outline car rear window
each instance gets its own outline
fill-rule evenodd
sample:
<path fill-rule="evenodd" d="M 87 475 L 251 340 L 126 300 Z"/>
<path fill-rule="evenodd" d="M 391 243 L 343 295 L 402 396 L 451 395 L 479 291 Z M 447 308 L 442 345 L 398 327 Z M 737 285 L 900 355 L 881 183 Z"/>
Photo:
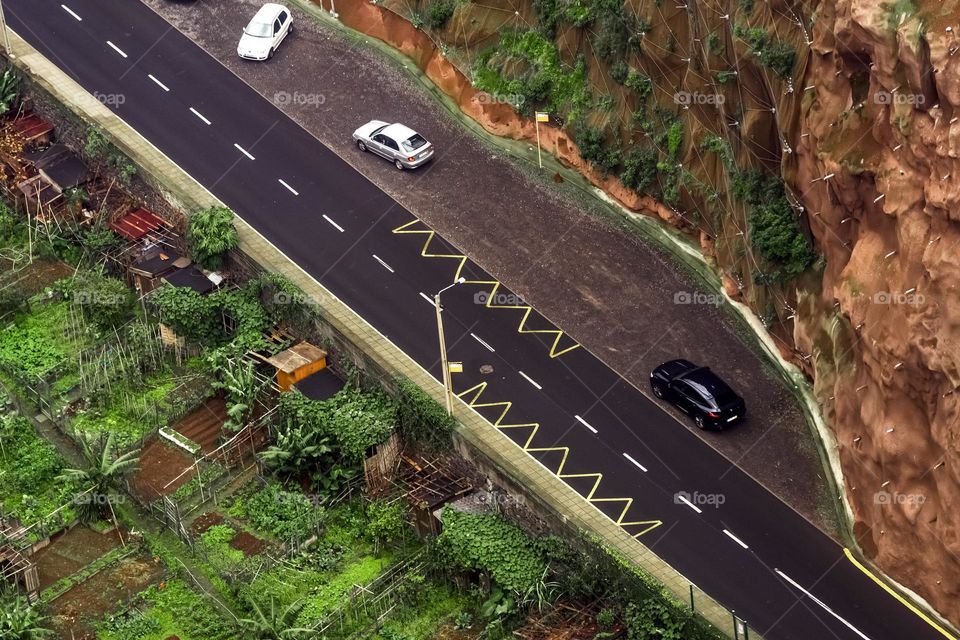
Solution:
<path fill-rule="evenodd" d="M 408 151 L 414 151 L 428 143 L 420 134 L 415 134 L 405 141 L 401 142 L 404 149 Z"/>
<path fill-rule="evenodd" d="M 738 397 L 728 385 L 711 372 L 706 372 L 693 375 L 685 381 L 699 393 L 705 399 L 713 402 L 715 406 L 722 407 L 736 400 Z"/>
<path fill-rule="evenodd" d="M 251 21 L 244 30 L 245 34 L 255 37 L 269 37 L 273 35 L 272 25 L 269 23 L 260 23 L 262 22 Z"/>

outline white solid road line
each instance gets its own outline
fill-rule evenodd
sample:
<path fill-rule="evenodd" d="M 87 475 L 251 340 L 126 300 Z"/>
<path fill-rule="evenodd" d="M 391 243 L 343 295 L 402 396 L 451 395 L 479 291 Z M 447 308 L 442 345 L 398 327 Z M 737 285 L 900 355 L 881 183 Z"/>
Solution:
<path fill-rule="evenodd" d="M 723 529 L 723 533 L 725 534 L 739 545 L 744 549 L 749 549 L 749 546 L 746 544 L 731 532 L 727 529 Z"/>
<path fill-rule="evenodd" d="M 596 429 L 580 416 L 576 414 L 574 418 L 595 434 L 599 433 Z"/>
<path fill-rule="evenodd" d="M 120 55 L 124 58 L 128 58 L 127 54 L 114 44 L 110 41 L 108 40 L 107 42 L 108 46 L 109 46 L 113 49 Z"/>
<path fill-rule="evenodd" d="M 236 148 L 251 160 L 255 160 L 254 156 L 253 156 L 238 144 L 234 143 L 235 148 Z"/>
<path fill-rule="evenodd" d="M 431 305 L 430 306 L 435 308 L 436 306 L 434 300 L 429 297 L 429 296 L 422 292 L 418 294 Z"/>
<path fill-rule="evenodd" d="M 521 370 L 519 374 L 523 377 L 531 384 L 539 390 L 542 390 L 542 386 L 535 381 Z"/>
<path fill-rule="evenodd" d="M 278 182 L 291 192 L 294 196 L 299 196 L 299 193 L 294 189 L 287 183 L 282 179 L 278 179 Z"/>
<path fill-rule="evenodd" d="M 642 465 L 628 454 L 623 452 L 623 456 L 633 464 L 644 472 L 649 471 Z"/>
<path fill-rule="evenodd" d="M 387 270 L 392 273 L 395 273 L 394 269 L 384 261 L 375 254 L 372 254 L 372 257 L 378 262 Z"/>
<path fill-rule="evenodd" d="M 473 333 L 469 334 L 483 346 L 491 352 L 495 352 L 495 349 L 493 347 Z"/>
<path fill-rule="evenodd" d="M 207 125 L 211 125 L 211 121 L 194 108 L 190 106 L 190 111 Z"/>
<path fill-rule="evenodd" d="M 78 21 L 82 21 L 82 18 L 76 13 L 67 6 L 65 4 L 61 4 L 61 7 L 69 14 Z"/>
<path fill-rule="evenodd" d="M 677 498 L 696 512 L 696 513 L 701 514 L 702 510 L 691 502 L 684 496 L 678 493 Z"/>
<path fill-rule="evenodd" d="M 339 225 L 335 222 L 328 216 L 324 213 L 322 217 L 326 220 L 326 221 L 340 232 L 342 233 L 344 232 L 344 228 Z"/>
<path fill-rule="evenodd" d="M 775 572 L 785 580 L 808 597 L 855 633 L 864 640 L 869 640 L 871 639 L 835 612 L 828 606 L 792 579 L 779 569 L 775 569 Z"/>

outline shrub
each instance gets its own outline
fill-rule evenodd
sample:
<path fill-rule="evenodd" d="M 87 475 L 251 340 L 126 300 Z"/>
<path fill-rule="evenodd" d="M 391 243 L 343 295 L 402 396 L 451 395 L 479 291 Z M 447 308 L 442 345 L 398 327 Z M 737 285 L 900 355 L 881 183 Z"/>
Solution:
<path fill-rule="evenodd" d="M 760 27 L 748 28 L 739 24 L 734 27 L 734 33 L 748 44 L 752 53 L 757 56 L 763 66 L 769 68 L 782 78 L 787 79 L 791 77 L 795 59 L 795 49 L 788 43 L 779 41 L 771 43 L 769 34 Z"/>
<path fill-rule="evenodd" d="M 187 232 L 187 237 L 194 260 L 206 268 L 212 270 L 219 269 L 222 264 L 223 255 L 238 244 L 238 236 L 233 221 L 234 215 L 232 211 L 224 207 L 215 206 L 197 211 L 190 217 Z"/>
<path fill-rule="evenodd" d="M 643 101 L 651 94 L 653 87 L 653 83 L 651 79 L 644 74 L 631 70 L 623 84 L 638 94 Z"/>
<path fill-rule="evenodd" d="M 430 6 L 427 19 L 427 23 L 431 29 L 440 30 L 444 28 L 449 20 L 453 15 L 457 6 L 453 0 L 435 0 Z"/>
<path fill-rule="evenodd" d="M 630 70 L 627 64 L 621 60 L 617 60 L 611 67 L 610 72 L 611 78 L 616 82 L 621 85 L 625 83 L 629 75 Z"/>
<path fill-rule="evenodd" d="M 418 386 L 406 378 L 397 378 L 398 395 L 398 410 L 399 426 L 407 442 L 416 443 L 428 449 L 438 449 L 449 448 L 451 441 L 451 434 L 455 425 L 455 421 L 442 406 Z"/>
<path fill-rule="evenodd" d="M 132 317 L 134 298 L 131 290 L 123 281 L 92 272 L 57 281 L 55 288 L 69 300 L 80 308 L 85 317 L 101 331 L 111 330 L 123 324 Z"/>
<path fill-rule="evenodd" d="M 218 342 L 222 338 L 223 333 L 217 312 L 217 307 L 214 299 L 200 294 L 192 289 L 165 285 L 151 291 L 149 299 L 159 312 L 161 321 L 171 327 L 177 335 L 194 342 L 209 344 Z"/>
<path fill-rule="evenodd" d="M 649 189 L 656 179 L 657 173 L 657 154 L 654 149 L 647 147 L 639 147 L 631 150 L 624 163 L 624 171 L 620 174 L 621 183 L 638 193 L 649 193 Z"/>
<path fill-rule="evenodd" d="M 676 160 L 682 145 L 684 132 L 682 120 L 675 120 L 670 126 L 667 132 L 667 151 L 671 160 Z"/>
<path fill-rule="evenodd" d="M 486 571 L 501 587 L 522 594 L 537 584 L 544 574 L 546 565 L 529 537 L 522 531 L 499 516 L 464 513 L 447 508 L 443 514 L 443 529 L 436 541 L 436 549 L 440 557 L 450 564 L 461 569 Z"/>
<path fill-rule="evenodd" d="M 606 134 L 600 129 L 588 126 L 578 128 L 574 137 L 580 151 L 581 157 L 590 162 L 607 175 L 620 164 L 620 151 L 616 145 L 606 145 Z"/>

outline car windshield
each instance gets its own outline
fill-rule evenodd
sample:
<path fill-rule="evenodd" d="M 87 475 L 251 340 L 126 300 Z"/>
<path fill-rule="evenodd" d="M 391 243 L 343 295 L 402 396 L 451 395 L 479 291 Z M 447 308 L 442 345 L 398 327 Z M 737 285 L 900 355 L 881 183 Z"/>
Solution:
<path fill-rule="evenodd" d="M 273 35 L 271 23 L 266 23 L 251 21 L 244 30 L 244 33 L 250 36 L 257 37 L 270 37 Z"/>
<path fill-rule="evenodd" d="M 402 145 L 406 151 L 410 151 L 411 152 L 416 150 L 427 144 L 427 141 L 419 134 L 415 134 L 408 139 L 402 142 Z"/>

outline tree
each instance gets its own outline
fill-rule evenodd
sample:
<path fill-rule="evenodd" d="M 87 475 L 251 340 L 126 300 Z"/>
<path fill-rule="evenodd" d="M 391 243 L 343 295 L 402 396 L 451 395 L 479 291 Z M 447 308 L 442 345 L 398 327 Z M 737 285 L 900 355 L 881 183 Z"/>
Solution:
<path fill-rule="evenodd" d="M 4 597 L 0 606 L 0 638 L 7 640 L 39 640 L 50 636 L 54 633 L 44 626 L 47 618 L 43 616 L 21 596 L 17 595 L 12 597 Z"/>
<path fill-rule="evenodd" d="M 234 213 L 226 207 L 215 206 L 195 212 L 190 218 L 187 231 L 187 237 L 192 253 L 193 259 L 206 268 L 212 270 L 219 269 L 222 265 L 223 255 L 238 245 L 238 235 L 233 222 Z"/>
<path fill-rule="evenodd" d="M 269 379 L 257 377 L 252 361 L 235 358 L 225 361 L 218 371 L 220 379 L 213 382 L 214 387 L 226 392 L 226 398 L 228 421 L 223 425 L 227 430 L 235 432 L 241 430 L 253 413 L 254 403 L 260 394 L 269 384 Z"/>
<path fill-rule="evenodd" d="M 85 468 L 79 469 L 73 468 L 64 470 L 57 478 L 60 482 L 74 483 L 80 490 L 76 497 L 78 516 L 83 520 L 88 522 L 97 519 L 102 513 L 104 505 L 108 506 L 115 527 L 119 530 L 119 526 L 113 506 L 122 478 L 139 464 L 134 451 L 115 456 L 114 435 L 111 431 L 106 437 L 100 437 L 94 442 L 92 438 L 86 437 L 81 440 L 82 453 L 86 464 Z"/>
<path fill-rule="evenodd" d="M 292 603 L 282 610 L 274 598 L 270 599 L 269 608 L 262 606 L 252 598 L 248 597 L 247 601 L 250 606 L 252 614 L 250 618 L 240 619 L 239 624 L 250 640 L 299 640 L 309 638 L 315 635 L 315 630 L 308 628 L 295 626 L 297 618 L 304 605 L 302 601 Z"/>

